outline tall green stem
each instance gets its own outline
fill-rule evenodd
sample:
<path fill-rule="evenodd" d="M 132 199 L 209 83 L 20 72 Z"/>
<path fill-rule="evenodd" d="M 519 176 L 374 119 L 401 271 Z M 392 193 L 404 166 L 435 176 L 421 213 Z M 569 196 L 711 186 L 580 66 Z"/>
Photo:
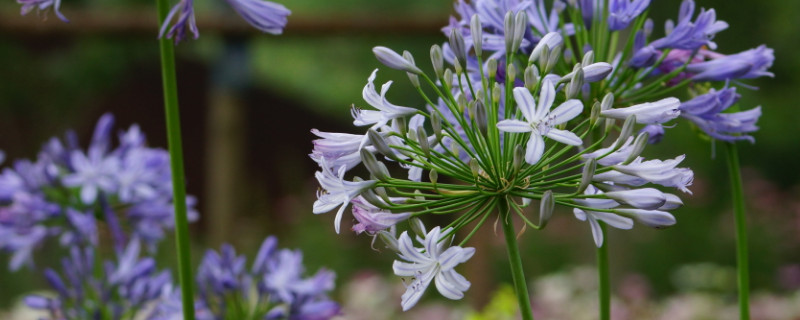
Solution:
<path fill-rule="evenodd" d="M 609 272 L 608 249 L 608 242 L 606 238 L 601 247 L 597 248 L 597 263 L 599 286 L 599 302 L 600 320 L 610 320 L 610 289 Z M 598 221 L 603 234 L 607 239 L 607 228 L 605 223 L 601 221 Z"/>
<path fill-rule="evenodd" d="M 737 264 L 739 295 L 738 293 L 739 302 L 740 320 L 746 320 L 750 319 L 749 304 L 749 274 L 748 249 L 744 197 L 741 177 L 738 151 L 735 143 L 724 143 L 727 147 L 727 157 L 731 187 L 735 219 L 737 255 Z"/>
<path fill-rule="evenodd" d="M 176 244 L 178 253 L 179 281 L 181 289 L 184 320 L 194 320 L 194 301 L 190 245 L 189 240 L 185 185 L 180 122 L 178 104 L 176 75 L 175 66 L 174 47 L 170 39 L 162 37 L 159 43 L 163 85 L 164 103 L 166 118 L 173 190 L 173 199 L 174 207 Z M 167 0 L 157 0 L 159 22 L 163 23 L 169 11 L 169 4 Z"/>
<path fill-rule="evenodd" d="M 512 274 L 512 278 L 520 307 L 520 311 L 523 320 L 533 320 L 533 315 L 527 286 L 527 282 L 523 271 L 522 262 L 518 246 L 512 218 L 507 200 L 504 199 L 499 202 L 499 211 L 502 222 Z"/>

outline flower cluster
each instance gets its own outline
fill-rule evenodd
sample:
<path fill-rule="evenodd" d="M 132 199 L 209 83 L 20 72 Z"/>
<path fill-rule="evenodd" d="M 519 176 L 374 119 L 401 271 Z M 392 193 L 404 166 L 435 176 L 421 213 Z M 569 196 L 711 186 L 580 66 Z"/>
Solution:
<path fill-rule="evenodd" d="M 75 247 L 71 248 L 69 256 L 63 259 L 62 264 L 63 275 L 59 275 L 55 270 L 47 268 L 44 273 L 48 284 L 59 294 L 55 298 L 33 295 L 26 297 L 25 302 L 31 308 L 47 311 L 51 319 L 128 319 L 145 316 L 147 307 L 160 299 L 164 287 L 169 285 L 172 281 L 169 271 L 158 271 L 154 260 L 148 257 L 140 258 L 140 243 L 133 239 L 123 251 L 119 253 L 115 261 L 106 261 L 100 268 L 94 247 L 79 248 Z"/>
<path fill-rule="evenodd" d="M 278 250 L 276 237 L 268 237 L 263 243 L 252 265 L 248 271 L 246 257 L 237 255 L 233 246 L 224 245 L 220 252 L 208 250 L 204 256 L 196 276 L 199 290 L 199 297 L 195 306 L 198 319 L 218 320 L 227 319 L 254 319 L 321 320 L 332 318 L 340 313 L 340 305 L 328 299 L 326 293 L 334 288 L 334 273 L 323 269 L 310 278 L 303 278 L 302 252 L 285 249 Z M 180 318 L 182 311 L 179 292 L 167 290 L 150 320 L 162 320 Z"/>
<path fill-rule="evenodd" d="M 374 235 L 400 256 L 394 265 L 394 274 L 412 279 L 400 303 L 405 311 L 414 305 L 432 281 L 443 296 L 459 300 L 471 284 L 452 269 L 471 258 L 475 249 L 462 247 L 491 216 L 509 226 L 511 216 L 518 216 L 530 228 L 543 229 L 559 206 L 571 209 L 579 220 L 588 221 L 598 248 L 604 240 L 600 221 L 619 229 L 632 229 L 634 221 L 659 229 L 677 222 L 670 212 L 683 204 L 677 195 L 659 190 L 656 186 L 674 188 L 687 193 L 694 177 L 691 169 L 679 167 L 684 155 L 668 160 L 647 159 L 641 155 L 651 137 L 647 129 L 634 136 L 636 125 L 661 125 L 682 115 L 681 100 L 671 97 L 650 100 L 632 99 L 630 92 L 641 85 L 618 91 L 612 86 L 617 78 L 628 82 L 631 70 L 617 60 L 608 62 L 602 60 L 609 47 L 583 44 L 575 51 L 572 36 L 580 38 L 594 16 L 582 14 L 578 7 L 557 2 L 547 15 L 543 1 L 459 1 L 455 8 L 465 19 L 453 19 L 445 29 L 450 41 L 432 47 L 430 53 L 435 79 L 419 68 L 410 52 L 399 53 L 384 47 L 373 48 L 377 59 L 390 68 L 405 71 L 426 104 L 421 108 L 394 105 L 386 97 L 391 81 L 376 90 L 376 71 L 368 78 L 362 94 L 369 108 L 352 108 L 355 126 L 367 127 L 365 134 L 334 133 L 311 130 L 317 136 L 311 156 L 321 167 L 315 175 L 321 187 L 313 209 L 316 214 L 337 210 L 334 226 L 339 233 L 345 210 L 351 205 L 355 222 L 352 231 Z M 613 26 L 604 26 L 619 31 L 638 18 L 648 3 L 612 1 Z M 420 218 L 427 214 L 455 216 L 450 223 L 427 231 Z M 396 237 L 399 222 L 407 220 L 423 248 L 415 247 L 408 230 Z M 346 177 L 348 172 L 362 163 L 370 174 L 368 179 Z M 528 218 L 525 209 L 535 201 L 539 203 L 538 223 Z M 471 230 L 456 246 L 452 243 L 457 231 L 468 226 Z M 407 171 L 402 178 L 391 175 L 389 163 Z M 563 23 L 567 12 L 573 14 L 570 24 Z"/>
<path fill-rule="evenodd" d="M 173 200 L 168 153 L 163 149 L 147 147 L 144 135 L 136 124 L 118 134 L 119 143 L 116 147 L 112 146 L 114 116 L 107 114 L 99 119 L 88 149 L 80 148 L 74 133 L 68 133 L 65 140 L 51 138 L 40 151 L 36 160 L 18 160 L 0 173 L 0 250 L 11 253 L 10 269 L 16 270 L 26 264 L 33 264 L 32 253 L 49 239 L 56 237 L 62 246 L 97 246 L 98 225 L 102 221 L 110 229 L 117 251 L 121 251 L 129 237 L 144 241 L 152 247 L 165 236 L 164 232 L 173 228 Z M 195 201 L 191 196 L 184 200 L 190 207 L 189 220 L 197 220 L 198 213 L 191 208 Z"/>

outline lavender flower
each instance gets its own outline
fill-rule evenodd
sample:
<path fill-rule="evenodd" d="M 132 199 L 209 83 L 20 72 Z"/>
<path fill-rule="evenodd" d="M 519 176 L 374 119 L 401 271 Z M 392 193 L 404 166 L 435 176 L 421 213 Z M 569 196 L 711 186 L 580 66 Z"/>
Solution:
<path fill-rule="evenodd" d="M 287 18 L 292 12 L 280 4 L 268 1 L 260 0 L 226 0 L 231 7 L 246 21 L 255 28 L 263 32 L 276 35 L 281 34 L 288 20 Z"/>
<path fill-rule="evenodd" d="M 21 15 L 25 15 L 32 11 L 33 9 L 37 9 L 39 11 L 44 11 L 48 9 L 48 8 L 52 8 L 57 17 L 64 22 L 70 22 L 60 11 L 60 7 L 61 1 L 59 0 L 17 0 L 17 3 L 21 5 Z"/>
<path fill-rule="evenodd" d="M 670 48 L 690 50 L 694 50 L 707 45 L 711 50 L 716 49 L 716 44 L 712 40 L 715 34 L 726 29 L 728 25 L 725 21 L 716 21 L 716 13 L 714 9 L 707 10 L 702 9 L 693 23 L 692 19 L 695 9 L 695 4 L 693 0 L 684 0 L 681 5 L 678 23 L 670 33 L 666 37 L 656 40 L 651 44 L 657 49 Z"/>
<path fill-rule="evenodd" d="M 156 243 L 164 237 L 164 231 L 173 228 L 172 191 L 168 155 L 165 150 L 147 147 L 142 133 L 136 125 L 120 134 L 120 144 L 115 148 L 112 143 L 114 117 L 107 113 L 99 120 L 87 151 L 79 148 L 76 140 L 69 138 L 65 143 L 53 138 L 45 145 L 35 161 L 21 160 L 15 161 L 13 167 L 5 168 L 0 177 L 0 250 L 12 253 L 11 269 L 15 270 L 25 264 L 31 264 L 31 252 L 43 245 L 48 238 L 59 238 L 62 246 L 94 246 L 98 244 L 97 226 L 93 212 L 101 212 L 119 250 L 124 247 L 128 237 L 145 241 L 154 250 Z M 193 198 L 187 197 L 191 221 L 197 219 Z M 122 234 L 124 230 L 131 230 L 131 237 Z"/>
<path fill-rule="evenodd" d="M 638 16 L 643 13 L 645 9 L 649 6 L 650 0 L 630 0 L 609 0 L 608 10 L 609 12 L 608 22 L 609 26 L 609 30 L 614 31 L 621 30 L 627 28 L 632 21 Z"/>
<path fill-rule="evenodd" d="M 686 69 L 689 73 L 695 73 L 691 78 L 695 81 L 722 81 L 732 79 L 750 79 L 764 76 L 773 77 L 773 73 L 766 71 L 772 66 L 774 59 L 773 49 L 768 48 L 763 45 L 756 48 L 728 56 L 716 54 L 712 60 L 689 64 Z"/>
<path fill-rule="evenodd" d="M 719 90 L 711 89 L 708 93 L 700 95 L 689 101 L 682 103 L 680 107 L 683 117 L 689 120 L 711 137 L 719 140 L 731 142 L 739 140 L 747 140 L 754 143 L 754 138 L 748 134 L 754 132 L 758 129 L 756 123 L 761 114 L 760 107 L 745 111 L 730 113 L 721 113 L 737 102 L 740 96 L 736 92 L 736 88 L 732 87 Z"/>
<path fill-rule="evenodd" d="M 159 37 L 165 37 L 169 39 L 173 39 L 176 45 L 185 39 L 188 31 L 191 33 L 194 39 L 198 38 L 199 34 L 194 13 L 193 0 L 180 0 L 170 11 L 164 20 L 164 22 L 160 28 Z M 176 21 L 170 26 L 170 22 L 174 20 Z"/>

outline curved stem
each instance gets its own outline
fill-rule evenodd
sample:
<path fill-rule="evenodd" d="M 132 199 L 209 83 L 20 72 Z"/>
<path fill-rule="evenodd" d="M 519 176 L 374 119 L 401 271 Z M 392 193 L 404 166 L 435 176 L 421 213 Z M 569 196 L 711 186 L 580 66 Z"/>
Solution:
<path fill-rule="evenodd" d="M 527 286 L 527 282 L 523 272 L 521 256 L 520 255 L 512 219 L 509 208 L 508 199 L 503 199 L 498 202 L 499 213 L 502 223 L 512 274 L 512 278 L 520 307 L 520 311 L 523 320 L 533 320 L 533 315 Z"/>
<path fill-rule="evenodd" d="M 738 152 L 737 147 L 735 143 L 724 143 L 727 147 L 727 157 L 735 218 L 736 235 L 738 284 L 739 290 L 738 297 L 739 303 L 740 319 L 745 320 L 750 319 L 749 304 L 749 277 L 748 254 L 747 234 L 744 199 Z"/>
<path fill-rule="evenodd" d="M 609 268 L 608 253 L 607 228 L 605 223 L 601 221 L 598 221 L 603 234 L 606 238 L 601 247 L 597 248 L 597 265 L 599 285 L 599 304 L 600 320 L 610 320 L 610 291 Z"/>
<path fill-rule="evenodd" d="M 184 177 L 184 172 L 180 123 L 178 104 L 176 72 L 175 66 L 174 47 L 170 39 L 163 37 L 159 41 L 165 111 L 168 137 L 173 193 L 176 244 L 178 255 L 179 281 L 182 295 L 183 319 L 188 320 L 195 320 L 194 305 L 193 283 L 191 265 L 191 256 L 188 229 L 188 223 Z M 157 0 L 159 22 L 163 24 L 169 10 L 169 3 L 165 0 Z"/>

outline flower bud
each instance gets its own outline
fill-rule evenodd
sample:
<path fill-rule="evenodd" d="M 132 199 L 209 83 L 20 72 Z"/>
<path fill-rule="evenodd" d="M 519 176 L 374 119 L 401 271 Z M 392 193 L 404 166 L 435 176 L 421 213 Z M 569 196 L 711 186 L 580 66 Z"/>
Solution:
<path fill-rule="evenodd" d="M 545 227 L 551 218 L 554 210 L 555 204 L 553 193 L 551 190 L 546 190 L 540 202 L 540 206 L 539 227 L 541 229 Z"/>
<path fill-rule="evenodd" d="M 516 50 L 512 50 L 515 34 L 515 19 L 514 15 L 512 11 L 508 11 L 505 15 L 504 20 L 504 27 L 505 43 L 506 55 L 514 54 L 512 53 Z"/>
<path fill-rule="evenodd" d="M 488 122 L 488 118 L 486 109 L 484 104 L 480 99 L 475 102 L 475 107 L 474 120 L 478 127 L 479 131 L 485 135 L 487 134 Z"/>
<path fill-rule="evenodd" d="M 591 108 L 590 117 L 590 124 L 591 128 L 595 128 L 598 122 L 601 109 L 601 103 L 596 101 L 595 102 Z"/>
<path fill-rule="evenodd" d="M 425 227 L 423 223 L 420 218 L 415 217 L 413 217 L 408 220 L 411 230 L 419 236 L 424 238 L 427 234 L 426 228 Z"/>
<path fill-rule="evenodd" d="M 492 99 L 494 104 L 498 104 L 500 100 L 502 93 L 502 89 L 499 84 L 500 83 L 495 82 L 493 87 L 492 90 Z"/>
<path fill-rule="evenodd" d="M 507 68 L 506 73 L 506 83 L 514 83 L 517 74 L 517 70 L 514 64 L 510 64 Z"/>
<path fill-rule="evenodd" d="M 463 70 L 462 65 L 459 59 L 458 58 L 454 58 L 453 63 L 453 67 L 456 74 L 457 75 L 459 76 L 463 74 Z"/>
<path fill-rule="evenodd" d="M 609 92 L 604 97 L 601 104 L 601 111 L 609 110 L 613 105 L 614 103 L 615 98 L 613 93 Z"/>
<path fill-rule="evenodd" d="M 431 113 L 431 125 L 435 135 L 438 142 L 441 142 L 443 137 L 442 134 L 442 121 L 439 112 L 435 111 Z"/>
<path fill-rule="evenodd" d="M 516 145 L 514 149 L 512 163 L 514 171 L 512 172 L 518 173 L 521 168 L 521 167 L 525 162 L 525 149 L 523 149 L 522 145 Z"/>
<path fill-rule="evenodd" d="M 636 115 L 629 115 L 626 119 L 620 131 L 620 133 L 615 143 L 615 148 L 618 148 L 622 146 L 632 134 L 634 127 L 636 123 Z"/>
<path fill-rule="evenodd" d="M 371 152 L 366 149 L 368 148 L 362 148 L 360 151 L 361 159 L 368 171 L 376 178 L 381 181 L 387 181 L 390 177 L 388 170 L 385 166 L 381 166 L 381 164 Z"/>
<path fill-rule="evenodd" d="M 453 88 L 453 76 L 452 71 L 448 68 L 444 70 L 443 78 L 444 76 L 443 80 L 442 78 L 444 86 L 449 89 Z"/>
<path fill-rule="evenodd" d="M 683 204 L 682 200 L 676 195 L 668 193 L 663 194 L 666 196 L 666 200 L 665 204 L 660 207 L 659 210 L 671 210 L 679 208 L 684 205 Z"/>
<path fill-rule="evenodd" d="M 585 82 L 590 83 L 596 82 L 605 79 L 611 72 L 614 68 L 608 63 L 604 62 L 592 63 L 594 64 L 587 65 L 583 69 Z"/>
<path fill-rule="evenodd" d="M 577 98 L 582 90 L 584 82 L 584 74 L 583 69 L 578 69 L 573 75 L 571 80 L 566 89 L 567 99 L 572 99 Z"/>
<path fill-rule="evenodd" d="M 521 10 L 516 13 L 514 21 L 514 36 L 511 49 L 512 50 L 507 53 L 511 54 L 516 53 L 520 46 L 522 42 L 528 27 L 527 14 L 525 10 Z"/>
<path fill-rule="evenodd" d="M 480 166 L 477 160 L 473 158 L 472 157 L 469 161 L 469 166 L 471 170 L 473 177 L 477 179 L 479 177 L 480 173 Z"/>
<path fill-rule="evenodd" d="M 580 185 L 579 186 L 575 193 L 578 194 L 582 194 L 590 184 L 593 178 L 594 174 L 596 170 L 597 162 L 596 158 L 592 158 L 584 164 Z"/>
<path fill-rule="evenodd" d="M 393 251 L 397 252 L 399 251 L 398 246 L 398 242 L 396 238 L 390 233 L 384 230 L 382 230 L 378 232 L 378 237 L 383 241 L 387 248 Z"/>
<path fill-rule="evenodd" d="M 671 97 L 654 102 L 649 102 L 636 105 L 630 107 L 611 109 L 601 112 L 601 115 L 606 117 L 620 119 L 625 118 L 626 116 L 635 114 L 637 117 L 637 123 L 650 124 L 663 123 L 673 119 L 680 115 L 680 109 L 679 111 L 680 102 L 677 98 Z"/>
<path fill-rule="evenodd" d="M 372 189 L 366 189 L 359 195 L 362 197 L 369 203 L 377 207 L 381 208 L 386 206 L 386 202 L 382 201 L 375 193 Z"/>
<path fill-rule="evenodd" d="M 487 71 L 486 69 L 489 78 L 494 78 L 496 77 L 497 67 L 497 60 L 494 58 L 490 58 L 487 62 Z"/>
<path fill-rule="evenodd" d="M 416 131 L 417 131 L 417 141 L 420 147 L 426 156 L 426 157 L 430 157 L 430 146 L 428 140 L 427 132 L 425 130 L 423 126 L 419 126 Z"/>
<path fill-rule="evenodd" d="M 674 225 L 676 222 L 675 218 L 667 212 L 656 210 L 630 209 L 616 209 L 613 211 L 622 215 L 631 217 L 643 224 L 651 227 L 659 229 Z"/>
<path fill-rule="evenodd" d="M 385 189 L 386 188 L 381 187 L 377 187 L 375 188 L 374 189 L 375 193 L 386 203 L 392 203 L 392 202 Z"/>
<path fill-rule="evenodd" d="M 373 47 L 373 52 L 378 60 L 385 65 L 391 68 L 417 74 L 422 74 L 422 71 L 411 62 L 404 58 L 394 51 L 388 48 L 380 46 Z"/>
<path fill-rule="evenodd" d="M 397 155 L 393 152 L 384 139 L 381 135 L 374 130 L 370 129 L 367 134 L 369 140 L 376 150 L 386 157 L 394 160 L 398 160 Z"/>
<path fill-rule="evenodd" d="M 524 73 L 524 77 L 525 87 L 532 92 L 536 92 L 535 91 L 538 85 L 539 77 L 539 73 L 538 68 L 534 65 L 530 65 L 525 69 Z"/>
<path fill-rule="evenodd" d="M 529 58 L 528 63 L 531 64 L 539 60 L 541 55 L 545 52 L 550 52 L 549 48 L 551 48 L 563 43 L 563 38 L 560 33 L 556 32 L 550 32 L 541 38 L 541 39 L 534 48 Z"/>
<path fill-rule="evenodd" d="M 547 66 L 551 49 L 548 45 L 544 45 L 542 52 L 539 55 L 538 61 L 538 65 L 544 74 L 548 74 Z"/>
<path fill-rule="evenodd" d="M 459 110 L 463 113 L 468 107 L 471 107 L 468 102 L 465 96 L 463 95 L 458 95 L 456 99 L 457 106 Z M 470 114 L 473 114 L 473 110 L 469 109 Z"/>
<path fill-rule="evenodd" d="M 629 164 L 637 158 L 642 153 L 648 142 L 649 138 L 649 133 L 645 132 L 641 132 L 636 138 L 633 143 L 631 151 L 627 158 L 622 164 L 624 165 Z"/>
<path fill-rule="evenodd" d="M 549 54 L 549 56 L 545 72 L 548 72 L 554 69 L 556 64 L 557 64 L 559 59 L 561 58 L 561 54 L 563 49 L 563 45 L 557 45 L 557 46 L 553 48 Z"/>
<path fill-rule="evenodd" d="M 466 47 L 464 41 L 463 36 L 459 28 L 452 28 L 449 37 L 449 43 L 452 50 L 455 56 L 461 63 L 465 63 L 467 61 L 466 56 Z"/>
<path fill-rule="evenodd" d="M 417 74 L 409 72 L 407 72 L 410 81 L 415 88 L 419 88 L 420 86 L 419 78 Z M 403 57 L 413 65 L 415 64 L 413 57 L 409 51 L 404 51 L 403 53 Z"/>
<path fill-rule="evenodd" d="M 594 61 L 594 54 L 593 50 L 590 50 L 584 54 L 581 64 L 584 65 L 589 65 L 593 63 Z"/>
<path fill-rule="evenodd" d="M 482 39 L 483 41 L 482 32 L 482 26 L 478 14 L 473 14 L 470 21 L 470 25 L 471 33 L 473 40 L 473 47 L 475 51 L 475 55 L 478 57 L 482 56 Z"/>
<path fill-rule="evenodd" d="M 435 187 L 438 181 L 438 173 L 435 169 L 431 169 L 429 172 L 429 179 L 430 181 L 434 186 Z"/>
<path fill-rule="evenodd" d="M 637 189 L 614 191 L 605 192 L 604 195 L 613 200 L 624 203 L 639 209 L 651 210 L 658 209 L 666 203 L 666 196 L 659 190 L 652 188 L 640 188 L 642 189 Z"/>
<path fill-rule="evenodd" d="M 430 54 L 431 60 L 436 76 L 440 79 L 444 76 L 444 65 L 442 49 L 439 45 L 434 45 L 431 47 Z"/>
<path fill-rule="evenodd" d="M 406 118 L 402 117 L 398 117 L 393 119 L 393 123 L 398 133 L 404 134 L 408 131 Z"/>

